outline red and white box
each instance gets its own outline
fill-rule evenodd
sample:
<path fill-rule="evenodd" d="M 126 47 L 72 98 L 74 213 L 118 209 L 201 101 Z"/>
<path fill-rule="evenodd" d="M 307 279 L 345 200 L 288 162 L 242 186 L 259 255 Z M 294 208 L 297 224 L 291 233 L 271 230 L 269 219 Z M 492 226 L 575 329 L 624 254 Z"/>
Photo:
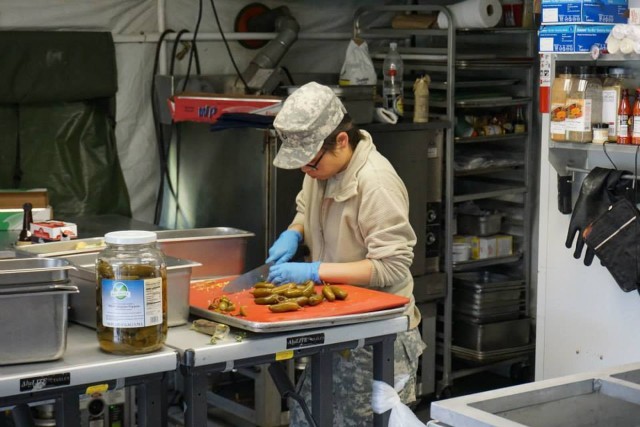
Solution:
<path fill-rule="evenodd" d="M 198 122 L 215 123 L 220 116 L 225 113 L 247 113 L 267 115 L 276 115 L 279 106 L 283 102 L 281 98 L 275 97 L 251 95 L 215 94 L 207 93 L 181 93 L 183 94 L 173 96 L 168 100 L 170 112 L 174 122 L 187 121 Z"/>
<path fill-rule="evenodd" d="M 77 237 L 77 228 L 76 224 L 62 221 L 52 220 L 36 222 L 30 224 L 31 237 L 32 241 L 38 243 L 67 240 L 76 239 Z"/>

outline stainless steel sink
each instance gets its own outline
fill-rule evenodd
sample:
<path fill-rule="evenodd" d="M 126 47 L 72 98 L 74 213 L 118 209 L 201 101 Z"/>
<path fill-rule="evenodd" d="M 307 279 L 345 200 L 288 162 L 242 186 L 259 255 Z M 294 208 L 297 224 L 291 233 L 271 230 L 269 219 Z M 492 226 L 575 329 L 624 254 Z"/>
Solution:
<path fill-rule="evenodd" d="M 496 390 L 431 403 L 431 416 L 441 425 L 456 427 L 494 426 L 507 427 L 525 426 L 536 427 L 561 427 L 640 426 L 640 364 L 632 367 L 628 365 L 622 369 L 613 369 L 604 372 L 580 374 Z"/>

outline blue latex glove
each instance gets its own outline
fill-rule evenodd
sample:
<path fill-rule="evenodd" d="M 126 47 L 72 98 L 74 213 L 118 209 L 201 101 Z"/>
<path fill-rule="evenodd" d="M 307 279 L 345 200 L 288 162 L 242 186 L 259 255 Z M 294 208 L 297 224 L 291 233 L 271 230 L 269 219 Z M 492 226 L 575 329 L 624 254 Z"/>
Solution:
<path fill-rule="evenodd" d="M 292 230 L 283 231 L 274 243 L 269 250 L 269 256 L 266 260 L 266 264 L 272 262 L 275 264 L 280 264 L 289 261 L 295 254 L 299 244 L 302 240 L 302 235 L 298 231 Z"/>
<path fill-rule="evenodd" d="M 270 268 L 267 281 L 275 284 L 292 282 L 299 283 L 304 283 L 310 280 L 312 280 L 317 283 L 321 282 L 319 275 L 319 270 L 320 262 L 304 263 L 306 262 L 296 262 L 292 263 L 285 263 L 274 265 Z"/>

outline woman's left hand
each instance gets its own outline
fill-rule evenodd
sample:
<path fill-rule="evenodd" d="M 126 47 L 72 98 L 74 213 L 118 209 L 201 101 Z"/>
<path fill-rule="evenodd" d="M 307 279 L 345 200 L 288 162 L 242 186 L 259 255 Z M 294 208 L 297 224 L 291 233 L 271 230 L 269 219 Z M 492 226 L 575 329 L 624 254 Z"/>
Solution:
<path fill-rule="evenodd" d="M 320 284 L 319 271 L 320 262 L 305 263 L 301 262 L 299 263 L 285 263 L 274 265 L 270 268 L 267 281 L 273 283 L 286 283 L 290 282 L 299 283 L 304 283 L 310 280 Z"/>

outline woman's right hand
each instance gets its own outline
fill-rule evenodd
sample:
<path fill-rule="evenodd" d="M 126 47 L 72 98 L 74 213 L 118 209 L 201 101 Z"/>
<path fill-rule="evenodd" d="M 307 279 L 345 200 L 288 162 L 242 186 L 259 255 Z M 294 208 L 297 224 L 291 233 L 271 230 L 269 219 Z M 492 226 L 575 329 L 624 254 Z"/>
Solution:
<path fill-rule="evenodd" d="M 290 229 L 283 232 L 274 243 L 269 250 L 269 255 L 265 262 L 269 263 L 272 262 L 275 264 L 280 264 L 288 261 L 292 259 L 296 252 L 299 244 L 302 240 L 302 234 L 295 230 Z"/>

